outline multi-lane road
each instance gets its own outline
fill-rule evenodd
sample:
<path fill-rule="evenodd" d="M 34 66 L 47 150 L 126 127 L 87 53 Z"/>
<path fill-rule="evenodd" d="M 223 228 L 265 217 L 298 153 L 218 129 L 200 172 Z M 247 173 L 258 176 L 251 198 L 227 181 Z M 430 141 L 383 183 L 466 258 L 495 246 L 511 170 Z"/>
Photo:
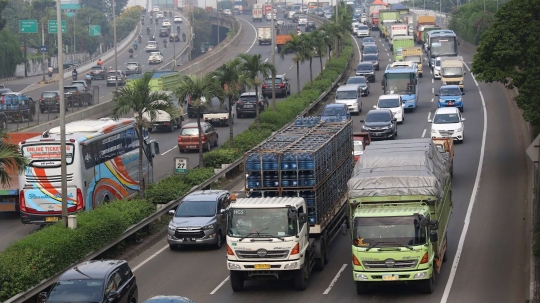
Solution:
<path fill-rule="evenodd" d="M 465 143 L 456 145 L 455 152 L 453 186 L 453 211 L 448 232 L 448 260 L 437 277 L 435 293 L 428 295 L 420 294 L 412 285 L 375 286 L 370 294 L 362 297 L 356 296 L 351 269 L 351 243 L 348 236 L 337 237 L 330 249 L 330 262 L 323 272 L 313 274 L 308 290 L 299 293 L 287 282 L 266 282 L 248 281 L 244 291 L 236 294 L 230 288 L 225 260 L 225 248 L 219 250 L 192 247 L 177 251 L 170 251 L 165 239 L 130 262 L 136 276 L 139 287 L 139 298 L 143 300 L 155 295 L 184 295 L 198 303 L 217 302 L 355 302 L 359 300 L 366 302 L 472 302 L 525 302 L 529 295 L 529 264 L 530 250 L 528 244 L 530 200 L 527 195 L 527 164 L 524 152 L 525 146 L 523 129 L 518 114 L 504 89 L 498 85 L 488 85 L 476 82 L 471 73 L 465 75 Z M 433 114 L 437 107 L 434 92 L 440 85 L 439 80 L 433 80 L 428 65 L 424 64 L 424 77 L 420 79 L 420 96 L 418 107 L 414 111 L 406 113 L 406 121 L 398 126 L 400 139 L 425 137 L 430 135 L 430 126 L 427 122 L 428 116 Z M 381 58 L 381 71 L 377 72 L 377 82 L 372 84 L 370 96 L 363 99 L 364 112 L 359 116 L 353 116 L 355 132 L 360 130 L 360 120 L 375 103 L 382 90 L 379 84 L 383 71 L 392 58 L 387 43 L 376 38 Z M 460 46 L 460 52 L 469 68 L 474 54 Z M 243 184 L 239 184 L 233 191 L 241 191 Z"/>

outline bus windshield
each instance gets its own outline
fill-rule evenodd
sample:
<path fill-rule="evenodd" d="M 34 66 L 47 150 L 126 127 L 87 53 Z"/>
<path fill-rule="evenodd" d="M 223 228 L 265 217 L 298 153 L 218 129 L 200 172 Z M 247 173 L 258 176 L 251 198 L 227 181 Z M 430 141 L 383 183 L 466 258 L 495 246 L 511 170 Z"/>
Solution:
<path fill-rule="evenodd" d="M 37 144 L 28 144 L 22 146 L 22 152 L 24 156 L 30 159 L 32 166 L 34 163 L 41 162 L 45 166 L 53 166 L 60 165 L 61 155 L 61 147 L 60 143 L 39 143 Z M 73 144 L 66 144 L 66 164 L 68 165 L 73 163 L 74 157 L 74 149 L 75 149 Z"/>
<path fill-rule="evenodd" d="M 456 56 L 458 53 L 457 48 L 456 37 L 436 37 L 431 39 L 431 45 L 430 47 L 431 57 L 450 56 Z"/>
<path fill-rule="evenodd" d="M 414 81 L 414 75 L 412 78 L 410 73 L 402 73 L 398 74 L 385 74 L 385 86 L 384 88 L 385 94 L 413 94 L 415 90 L 414 89 L 415 86 Z"/>

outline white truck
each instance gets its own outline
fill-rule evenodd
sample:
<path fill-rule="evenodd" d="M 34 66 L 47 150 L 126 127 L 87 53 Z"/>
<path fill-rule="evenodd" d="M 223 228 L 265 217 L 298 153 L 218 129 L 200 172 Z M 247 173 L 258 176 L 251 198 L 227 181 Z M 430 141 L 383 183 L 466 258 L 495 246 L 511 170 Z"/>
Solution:
<path fill-rule="evenodd" d="M 181 129 L 182 125 L 183 118 L 184 112 L 183 107 L 178 104 L 175 99 L 172 103 L 175 108 L 172 115 L 165 111 L 161 110 L 157 110 L 155 116 L 151 118 L 150 114 L 145 112 L 142 117 L 149 123 L 148 130 L 152 132 L 157 129 L 165 129 L 169 132 L 173 132 L 175 128 Z M 174 93 L 170 92 L 165 92 L 172 97 Z M 161 100 L 153 101 L 158 103 L 160 102 L 165 102 Z"/>
<path fill-rule="evenodd" d="M 257 21 L 262 22 L 263 20 L 263 9 L 262 4 L 253 4 L 252 13 L 252 18 L 253 22 Z"/>
<path fill-rule="evenodd" d="M 258 37 L 259 45 L 266 44 L 272 45 L 272 30 L 270 26 L 259 26 L 257 31 L 258 35 Z"/>
<path fill-rule="evenodd" d="M 231 108 L 231 121 L 229 121 L 229 117 L 227 104 L 221 104 L 217 98 L 213 98 L 211 103 L 206 103 L 210 105 L 203 109 L 203 120 L 215 126 L 226 126 L 224 125 L 230 126 L 230 123 L 234 123 L 235 113 L 236 115 L 235 108 L 237 107 L 233 106 Z"/>
<path fill-rule="evenodd" d="M 391 51 L 392 49 L 393 51 L 393 41 L 394 37 L 399 36 L 407 36 L 408 30 L 408 25 L 406 24 L 392 24 L 390 28 L 390 36 L 388 39 Z"/>
<path fill-rule="evenodd" d="M 463 66 L 463 56 L 457 56 L 455 57 L 442 57 L 440 63 L 440 67 L 441 85 L 458 85 L 463 92 L 464 86 L 464 76 L 465 74 Z"/>
<path fill-rule="evenodd" d="M 348 223 L 346 181 L 352 176 L 353 155 L 352 122 L 318 122 L 317 117 L 301 118 L 246 153 L 246 191 L 248 198 L 233 199 L 227 210 L 228 229 L 227 240 L 227 267 L 230 272 L 230 281 L 233 291 L 242 291 L 245 279 L 267 279 L 292 280 L 296 290 L 306 290 L 312 270 L 322 271 L 328 261 L 329 244 Z M 282 169 L 278 176 L 277 171 L 266 171 L 278 167 Z M 274 197 L 265 197 L 270 193 Z"/>

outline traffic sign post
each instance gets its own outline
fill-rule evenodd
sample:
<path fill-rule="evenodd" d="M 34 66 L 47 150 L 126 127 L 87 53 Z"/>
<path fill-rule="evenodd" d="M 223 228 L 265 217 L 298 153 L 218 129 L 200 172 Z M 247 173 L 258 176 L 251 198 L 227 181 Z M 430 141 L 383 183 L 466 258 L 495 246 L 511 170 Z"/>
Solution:
<path fill-rule="evenodd" d="M 46 46 L 41 46 L 40 49 L 41 52 L 43 53 L 47 52 Z"/>
<path fill-rule="evenodd" d="M 48 20 L 48 33 L 50 34 L 54 34 L 58 33 L 58 31 L 57 20 Z M 62 33 L 66 33 L 66 20 L 61 20 Z"/>
<path fill-rule="evenodd" d="M 90 36 L 101 36 L 101 32 L 100 25 L 90 25 L 89 28 L 89 32 Z"/>
<path fill-rule="evenodd" d="M 38 29 L 37 20 L 19 20 L 19 33 L 38 33 Z"/>
<path fill-rule="evenodd" d="M 182 174 L 187 173 L 188 162 L 188 158 L 184 157 L 175 157 L 174 159 L 175 163 L 174 168 L 175 168 L 174 171 L 175 174 Z"/>

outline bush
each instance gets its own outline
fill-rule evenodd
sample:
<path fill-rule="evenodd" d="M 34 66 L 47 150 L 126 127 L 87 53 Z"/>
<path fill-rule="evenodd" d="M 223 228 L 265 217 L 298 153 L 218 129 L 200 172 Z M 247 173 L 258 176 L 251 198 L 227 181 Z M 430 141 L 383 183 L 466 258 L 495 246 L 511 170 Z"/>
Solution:
<path fill-rule="evenodd" d="M 145 193 L 145 199 L 149 202 L 155 204 L 166 204 L 186 194 L 192 187 L 201 183 L 211 177 L 214 173 L 212 168 L 194 168 L 184 175 L 174 175 L 164 179 L 157 183 L 150 184 Z"/>
<path fill-rule="evenodd" d="M 153 205 L 143 200 L 122 200 L 100 206 L 97 210 L 78 213 L 78 228 L 74 230 L 68 229 L 60 223 L 50 226 L 29 235 L 13 243 L 5 250 L 0 253 L 0 301 L 4 302 L 15 295 L 64 270 L 75 263 L 79 262 L 85 255 L 102 247 L 122 234 L 127 228 L 152 214 L 156 210 Z"/>
<path fill-rule="evenodd" d="M 221 164 L 228 164 L 233 162 L 241 156 L 237 149 L 229 148 L 222 148 L 216 149 L 211 151 L 204 154 L 203 159 L 205 166 L 206 167 L 221 168 Z"/>

